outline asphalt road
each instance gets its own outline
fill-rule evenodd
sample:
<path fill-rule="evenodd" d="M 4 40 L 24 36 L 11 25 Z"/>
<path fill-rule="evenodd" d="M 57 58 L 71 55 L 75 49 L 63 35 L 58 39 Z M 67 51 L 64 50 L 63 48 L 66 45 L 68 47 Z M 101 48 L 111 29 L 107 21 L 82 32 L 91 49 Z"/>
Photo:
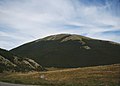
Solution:
<path fill-rule="evenodd" d="M 8 83 L 2 82 L 0 82 L 0 86 L 43 86 L 41 85 L 27 85 L 15 84 Z"/>

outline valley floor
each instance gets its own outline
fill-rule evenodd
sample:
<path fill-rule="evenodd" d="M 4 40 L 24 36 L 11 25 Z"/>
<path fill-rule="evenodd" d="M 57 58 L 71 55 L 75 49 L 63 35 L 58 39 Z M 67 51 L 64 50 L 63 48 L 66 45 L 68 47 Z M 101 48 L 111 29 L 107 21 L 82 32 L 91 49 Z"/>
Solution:
<path fill-rule="evenodd" d="M 120 78 L 120 64 L 114 64 L 112 65 L 98 66 L 92 67 L 76 68 L 66 69 L 62 69 L 58 70 L 58 69 L 42 72 L 37 72 L 21 73 L 8 73 L 0 74 L 0 81 L 4 82 L 24 84 L 40 85 L 47 86 L 119 86 Z M 7 84 L 6 86 L 8 86 Z"/>

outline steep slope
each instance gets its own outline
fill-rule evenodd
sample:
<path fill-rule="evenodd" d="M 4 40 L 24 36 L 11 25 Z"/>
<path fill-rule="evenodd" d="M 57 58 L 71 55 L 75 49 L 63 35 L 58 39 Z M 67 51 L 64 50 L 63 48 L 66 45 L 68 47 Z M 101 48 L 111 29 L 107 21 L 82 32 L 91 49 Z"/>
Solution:
<path fill-rule="evenodd" d="M 8 51 L 1 49 L 0 50 L 0 72 L 9 71 L 21 71 L 22 72 L 36 70 L 34 71 L 39 71 L 43 70 L 42 66 L 41 66 L 33 60 L 28 58 L 20 58 L 14 55 Z"/>
<path fill-rule="evenodd" d="M 11 50 L 11 52 L 24 57 L 29 57 L 33 59 L 42 65 L 48 67 L 82 67 L 86 66 L 101 65 L 107 64 L 120 63 L 120 44 L 108 41 L 98 40 L 82 36 L 78 35 L 64 34 L 57 34 L 59 35 L 54 35 L 46 37 L 42 39 L 37 40 L 23 45 Z"/>

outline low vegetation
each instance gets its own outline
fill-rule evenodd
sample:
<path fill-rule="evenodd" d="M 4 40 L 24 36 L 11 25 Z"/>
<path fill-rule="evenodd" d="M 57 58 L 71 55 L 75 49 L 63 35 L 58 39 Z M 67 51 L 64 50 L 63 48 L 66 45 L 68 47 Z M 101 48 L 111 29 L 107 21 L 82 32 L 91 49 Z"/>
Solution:
<path fill-rule="evenodd" d="M 112 65 L 100 66 L 91 67 L 77 68 L 61 69 L 57 69 L 53 68 L 49 71 L 39 72 L 20 73 L 21 72 L 17 73 L 18 72 L 12 73 L 8 73 L 0 74 L 0 81 L 13 83 L 30 84 L 40 85 L 51 86 L 119 86 L 120 78 L 120 64 L 116 64 Z"/>
<path fill-rule="evenodd" d="M 46 38 L 36 40 L 22 45 L 11 50 L 9 51 L 20 56 L 24 57 L 28 57 L 36 61 L 44 67 L 52 67 L 71 68 L 80 67 L 95 66 L 113 64 L 120 63 L 120 44 L 108 41 L 98 40 L 82 36 L 73 34 L 56 34 L 58 35 L 53 35 L 45 37 Z"/>

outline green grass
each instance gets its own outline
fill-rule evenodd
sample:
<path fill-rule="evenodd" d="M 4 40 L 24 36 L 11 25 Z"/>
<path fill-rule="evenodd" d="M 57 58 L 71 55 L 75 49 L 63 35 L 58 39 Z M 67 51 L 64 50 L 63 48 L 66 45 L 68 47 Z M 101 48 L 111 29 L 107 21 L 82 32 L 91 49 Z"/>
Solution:
<path fill-rule="evenodd" d="M 36 72 L 22 73 L 18 72 L 20 73 L 14 73 L 0 74 L 0 81 L 13 83 L 26 84 L 34 84 L 38 85 L 53 86 L 119 86 L 120 78 L 120 64 L 114 64 L 116 65 L 99 66 L 93 67 L 77 68 L 66 69 L 58 70 L 55 69 L 55 70 L 43 72 Z M 44 77 L 41 77 L 42 76 Z"/>

